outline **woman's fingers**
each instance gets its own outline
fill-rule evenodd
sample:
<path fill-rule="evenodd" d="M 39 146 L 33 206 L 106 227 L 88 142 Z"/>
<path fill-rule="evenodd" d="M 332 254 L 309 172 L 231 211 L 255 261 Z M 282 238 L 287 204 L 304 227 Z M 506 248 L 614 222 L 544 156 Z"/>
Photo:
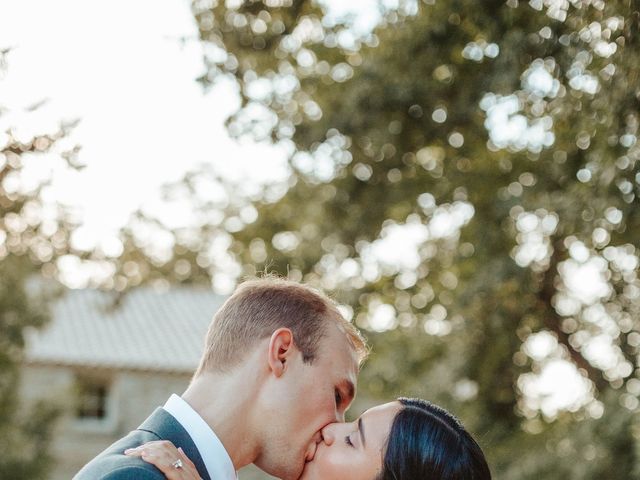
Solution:
<path fill-rule="evenodd" d="M 178 450 L 181 455 L 180 457 L 182 461 L 184 466 L 188 465 L 193 471 L 197 471 L 195 465 L 189 458 L 185 453 L 181 447 L 178 447 Z"/>
<path fill-rule="evenodd" d="M 186 455 L 182 449 L 178 449 L 170 441 L 153 441 L 144 444 L 138 447 L 125 450 L 124 454 L 128 456 L 136 456 L 158 468 L 165 476 L 168 480 L 200 480 L 200 477 L 195 466 Z"/>

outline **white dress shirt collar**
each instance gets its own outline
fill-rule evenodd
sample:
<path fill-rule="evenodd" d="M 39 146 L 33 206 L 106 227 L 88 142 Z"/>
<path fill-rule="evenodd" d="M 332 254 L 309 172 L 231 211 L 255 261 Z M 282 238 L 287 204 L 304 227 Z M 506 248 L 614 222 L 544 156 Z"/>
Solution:
<path fill-rule="evenodd" d="M 230 457 L 222 443 L 213 431 L 208 425 L 192 407 L 178 395 L 173 394 L 164 405 L 163 409 L 170 414 L 183 426 L 193 441 L 203 460 L 203 461 L 212 480 L 237 480 L 237 475 Z"/>

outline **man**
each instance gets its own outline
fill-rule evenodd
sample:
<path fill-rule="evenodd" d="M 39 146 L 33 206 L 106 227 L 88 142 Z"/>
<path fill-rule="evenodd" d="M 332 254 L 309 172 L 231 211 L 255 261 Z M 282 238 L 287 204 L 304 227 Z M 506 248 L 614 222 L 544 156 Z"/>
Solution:
<path fill-rule="evenodd" d="M 159 470 L 138 458 L 123 455 L 124 450 L 152 440 L 169 440 L 182 449 L 193 462 L 204 480 L 234 480 L 238 469 L 252 463 L 271 475 L 287 480 L 295 480 L 302 474 L 305 462 L 312 459 L 323 427 L 332 422 L 341 421 L 354 396 L 359 365 L 366 355 L 366 347 L 355 327 L 345 320 L 329 299 L 308 287 L 283 279 L 266 278 L 242 283 L 216 314 L 207 333 L 204 352 L 199 366 L 189 386 L 182 396 L 173 395 L 162 408 L 158 408 L 140 427 L 108 448 L 76 474 L 75 480 L 102 479 L 164 479 Z M 181 462 L 176 458 L 174 468 L 181 468 Z"/>

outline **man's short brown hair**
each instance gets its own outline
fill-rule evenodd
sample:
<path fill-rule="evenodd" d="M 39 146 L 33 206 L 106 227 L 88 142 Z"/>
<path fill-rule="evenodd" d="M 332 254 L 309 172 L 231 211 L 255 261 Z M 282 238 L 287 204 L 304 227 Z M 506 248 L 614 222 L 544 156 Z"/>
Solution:
<path fill-rule="evenodd" d="M 205 349 L 196 376 L 205 371 L 224 371 L 232 368 L 238 364 L 249 349 L 258 341 L 268 337 L 279 328 L 289 328 L 292 332 L 295 345 L 302 353 L 304 362 L 312 363 L 316 357 L 319 343 L 326 333 L 328 325 L 334 324 L 342 331 L 361 362 L 366 358 L 368 352 L 365 341 L 357 329 L 343 317 L 331 299 L 308 286 L 289 280 L 273 276 L 268 276 L 261 278 L 247 281 L 241 284 L 216 313 L 209 327 L 205 344 Z"/>

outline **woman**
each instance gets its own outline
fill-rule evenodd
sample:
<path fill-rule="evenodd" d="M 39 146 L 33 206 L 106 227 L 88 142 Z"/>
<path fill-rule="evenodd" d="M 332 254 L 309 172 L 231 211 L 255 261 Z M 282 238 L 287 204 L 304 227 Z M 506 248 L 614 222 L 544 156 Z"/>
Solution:
<path fill-rule="evenodd" d="M 332 423 L 322 430 L 323 441 L 318 444 L 313 460 L 306 464 L 301 480 L 341 480 L 346 478 L 353 480 L 491 480 L 491 475 L 481 449 L 456 418 L 443 409 L 423 400 L 401 398 L 396 401 L 381 405 L 368 410 L 358 419 L 351 423 Z M 177 449 L 168 442 L 151 442 L 124 453 L 139 457 L 160 469 L 169 480 L 196 480 L 200 478 L 194 466 L 181 449 Z M 182 468 L 174 468 L 175 458 L 181 458 Z"/>

